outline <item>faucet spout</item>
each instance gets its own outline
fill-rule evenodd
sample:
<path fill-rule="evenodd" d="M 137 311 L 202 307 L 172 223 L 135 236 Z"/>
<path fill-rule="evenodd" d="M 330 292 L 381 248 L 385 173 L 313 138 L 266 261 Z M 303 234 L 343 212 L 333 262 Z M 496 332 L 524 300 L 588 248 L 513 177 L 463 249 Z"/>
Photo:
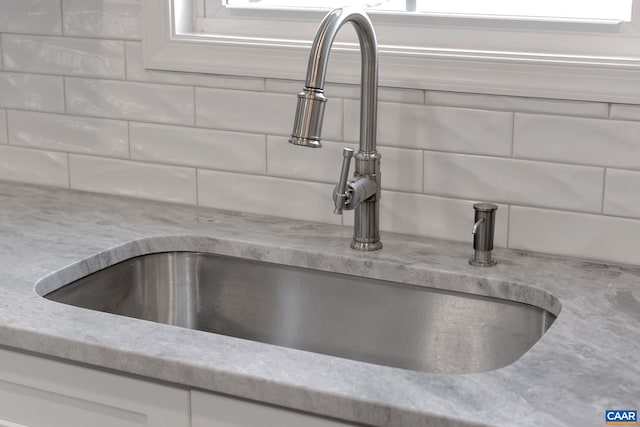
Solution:
<path fill-rule="evenodd" d="M 316 34 L 311 50 L 304 89 L 298 96 L 298 106 L 292 135 L 289 141 L 294 144 L 316 147 L 320 147 L 320 135 L 326 99 L 323 95 L 330 50 L 339 29 L 347 22 L 351 22 L 355 28 L 358 37 L 362 57 L 361 66 L 361 99 L 360 152 L 368 153 L 375 152 L 376 148 L 378 74 L 378 60 L 377 41 L 373 25 L 368 16 L 362 9 L 355 7 L 345 7 L 330 11 L 323 20 Z"/>
<path fill-rule="evenodd" d="M 361 54 L 361 79 L 360 130 L 359 149 L 355 156 L 355 173 L 352 179 L 346 180 L 347 169 L 343 166 L 343 171 L 338 187 L 334 193 L 335 208 L 334 213 L 341 214 L 343 209 L 355 209 L 354 236 L 351 247 L 363 251 L 376 250 L 382 247 L 379 234 L 379 204 L 381 190 L 380 155 L 376 150 L 378 73 L 378 57 L 377 40 L 373 26 L 368 16 L 362 9 L 355 7 L 345 7 L 330 11 L 323 20 L 316 34 L 310 53 L 305 86 L 299 95 L 293 130 L 289 142 L 296 145 L 316 148 L 321 147 L 321 131 L 326 99 L 324 90 L 329 54 L 337 33 L 345 23 L 352 22 L 358 37 Z"/>

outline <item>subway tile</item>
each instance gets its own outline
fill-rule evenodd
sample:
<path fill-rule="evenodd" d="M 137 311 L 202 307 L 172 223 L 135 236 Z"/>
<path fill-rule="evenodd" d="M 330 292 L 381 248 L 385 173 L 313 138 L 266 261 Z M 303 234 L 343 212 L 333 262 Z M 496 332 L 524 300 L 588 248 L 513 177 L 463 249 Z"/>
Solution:
<path fill-rule="evenodd" d="M 472 242 L 471 229 L 473 225 L 474 214 L 473 205 L 476 201 L 460 200 L 416 194 L 383 191 L 381 198 L 380 226 L 382 230 L 393 232 L 466 242 Z M 499 204 L 496 214 L 495 245 L 501 247 L 506 247 L 509 211 L 508 206 Z"/>
<path fill-rule="evenodd" d="M 378 100 L 380 101 L 419 104 L 424 104 L 424 90 L 386 87 L 381 86 L 378 90 Z M 341 98 L 360 99 L 360 85 L 355 85 L 331 83 L 325 84 L 325 95 L 330 99 L 336 97 Z M 266 90 L 270 92 L 292 94 L 296 94 L 301 91 L 304 85 L 304 81 L 267 79 L 266 85 Z"/>
<path fill-rule="evenodd" d="M 67 154 L 37 150 L 5 146 L 0 146 L 0 179 L 33 184 L 53 186 L 67 188 L 68 186 L 68 173 Z"/>
<path fill-rule="evenodd" d="M 269 136 L 267 140 L 267 168 L 269 176 L 275 176 L 325 182 L 336 184 L 339 177 L 343 157 L 342 152 L 344 147 L 351 147 L 357 152 L 358 148 L 357 144 L 340 143 L 324 141 L 321 149 L 313 149 L 295 146 L 288 143 L 286 137 L 273 137 Z M 391 147 L 378 147 L 381 156 L 382 188 L 418 193 L 422 191 L 422 152 L 417 150 L 410 150 Z M 350 175 L 353 175 L 354 165 L 352 160 Z"/>
<path fill-rule="evenodd" d="M 423 186 L 423 170 L 422 151 L 384 146 L 378 146 L 378 150 L 382 156 L 381 161 L 382 189 L 398 190 L 399 191 L 421 193 Z"/>
<path fill-rule="evenodd" d="M 8 142 L 8 131 L 6 110 L 0 110 L 0 144 L 7 144 Z"/>
<path fill-rule="evenodd" d="M 378 140 L 380 144 L 400 147 L 503 156 L 509 156 L 511 152 L 512 126 L 512 113 L 449 108 L 380 102 L 378 110 Z M 351 100 L 344 100 L 345 116 L 345 141 L 357 141 L 359 133 L 359 102 Z"/>
<path fill-rule="evenodd" d="M 91 37 L 130 39 L 140 39 L 142 31 L 141 18 L 142 8 L 140 0 L 62 0 L 64 33 L 68 35 Z"/>
<path fill-rule="evenodd" d="M 426 104 L 431 105 L 488 110 L 507 111 L 575 116 L 607 118 L 609 111 L 609 106 L 605 103 L 559 100 L 478 94 L 432 91 L 426 91 Z"/>
<path fill-rule="evenodd" d="M 336 224 L 341 224 L 341 217 L 333 214 L 333 204 L 330 197 L 333 190 L 333 185 L 260 176 L 245 175 L 199 169 L 198 174 L 198 189 L 199 205 L 221 209 L 327 223 Z"/>
<path fill-rule="evenodd" d="M 64 112 L 64 104 L 63 81 L 62 77 L 15 73 L 0 72 L 0 107 L 9 108 L 26 109 L 51 112 Z"/>
<path fill-rule="evenodd" d="M 260 135 L 191 128 L 138 123 L 130 123 L 131 151 L 132 159 L 221 170 L 259 174 L 264 174 L 266 166 L 265 137 Z"/>
<path fill-rule="evenodd" d="M 640 218 L 640 193 L 638 190 L 640 187 L 640 172 L 611 169 L 607 169 L 606 180 L 604 206 L 604 213 L 606 214 Z"/>
<path fill-rule="evenodd" d="M 239 90 L 256 91 L 265 91 L 265 83 L 263 78 L 259 78 L 191 73 L 175 72 L 145 69 L 143 65 L 142 48 L 142 43 L 130 41 L 126 43 L 126 60 L 127 80 L 132 81 L 152 82 L 194 86 L 220 88 Z"/>
<path fill-rule="evenodd" d="M 0 32 L 8 33 L 49 34 L 57 35 L 62 33 L 62 29 L 60 9 L 60 0 L 31 0 L 27 1 L 19 0 L 0 0 Z"/>
<path fill-rule="evenodd" d="M 610 112 L 610 118 L 615 119 L 636 121 L 640 121 L 640 105 L 612 104 Z"/>
<path fill-rule="evenodd" d="M 511 159 L 474 156 L 443 153 L 425 152 L 425 178 L 424 189 L 425 193 L 464 198 L 476 198 L 488 201 L 568 209 L 589 212 L 600 212 L 602 204 L 602 197 L 605 169 L 585 166 L 568 165 Z"/>
<path fill-rule="evenodd" d="M 119 121 L 43 113 L 16 111 L 8 111 L 9 127 L 9 142 L 13 145 L 54 150 L 60 151 L 127 158 L 129 153 L 127 122 Z"/>
<path fill-rule="evenodd" d="M 637 243 L 640 239 L 640 221 L 636 220 L 596 215 L 512 206 L 510 214 L 509 247 L 515 249 L 607 261 L 617 263 L 625 263 L 640 265 L 640 253 L 637 249 Z"/>
<path fill-rule="evenodd" d="M 75 155 L 70 155 L 70 181 L 72 189 L 111 194 L 194 205 L 196 201 L 196 180 L 195 169 L 182 167 L 149 164 L 130 161 Z"/>
<path fill-rule="evenodd" d="M 3 35 L 4 53 L 3 57 L 5 70 L 57 74 L 89 76 L 124 79 L 125 70 L 124 44 L 120 41 L 95 40 L 64 37 L 56 37 L 21 35 Z"/>
<path fill-rule="evenodd" d="M 66 78 L 66 91 L 67 109 L 70 114 L 86 115 L 110 118 L 176 124 L 192 125 L 194 121 L 194 111 L 193 88 L 155 84 L 74 78 Z"/>
<path fill-rule="evenodd" d="M 297 146 L 288 143 L 288 137 L 267 136 L 267 171 L 270 176 L 316 181 L 336 184 L 339 177 L 343 157 L 342 152 L 343 147 L 349 147 L 357 150 L 357 146 L 353 144 L 338 143 L 325 141 L 322 142 L 322 148 L 317 149 Z M 352 165 L 351 172 L 354 170 Z"/>
<path fill-rule="evenodd" d="M 640 156 L 640 123 L 621 121 L 524 114 L 516 114 L 514 134 L 514 157 L 591 165 L 636 169 L 640 169 L 640 165 L 637 160 Z"/>
<path fill-rule="evenodd" d="M 286 136 L 291 134 L 297 102 L 296 93 L 291 95 L 268 93 L 196 88 L 196 122 L 198 126 L 227 130 L 268 134 Z M 325 114 L 322 136 L 329 140 L 342 140 L 342 100 L 335 100 L 327 103 Z"/>

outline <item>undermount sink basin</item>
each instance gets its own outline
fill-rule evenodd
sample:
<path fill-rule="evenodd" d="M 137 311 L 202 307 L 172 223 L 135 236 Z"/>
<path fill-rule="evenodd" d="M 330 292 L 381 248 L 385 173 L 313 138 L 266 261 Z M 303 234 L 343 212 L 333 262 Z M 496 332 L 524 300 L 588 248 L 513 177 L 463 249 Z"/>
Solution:
<path fill-rule="evenodd" d="M 506 366 L 519 358 L 542 336 L 555 319 L 554 314 L 535 306 L 510 301 L 340 274 L 217 255 L 189 252 L 170 252 L 145 255 L 130 259 L 104 269 L 47 294 L 45 298 L 70 305 L 172 325 L 383 365 L 437 373 L 464 373 L 486 371 Z"/>

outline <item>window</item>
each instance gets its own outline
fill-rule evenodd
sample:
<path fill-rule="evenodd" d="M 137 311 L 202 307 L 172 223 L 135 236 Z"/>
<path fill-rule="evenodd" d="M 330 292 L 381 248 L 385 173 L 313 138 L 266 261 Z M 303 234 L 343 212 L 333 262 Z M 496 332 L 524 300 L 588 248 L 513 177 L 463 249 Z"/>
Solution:
<path fill-rule="evenodd" d="M 482 9 L 451 9 L 451 5 L 471 4 L 475 8 L 481 2 L 468 0 L 388 0 L 370 0 L 376 9 L 371 11 L 380 46 L 380 83 L 387 86 L 568 99 L 591 100 L 640 104 L 640 0 L 610 0 L 606 2 L 566 0 L 536 0 L 533 5 L 615 4 L 606 20 L 594 9 L 580 8 L 582 16 L 575 14 L 567 18 L 561 8 L 542 17 L 540 11 L 526 16 L 512 9 L 495 10 L 488 7 L 523 2 L 484 0 Z M 145 25 L 145 66 L 153 68 L 302 80 L 305 74 L 309 48 L 316 29 L 326 10 L 283 6 L 311 2 L 290 0 L 203 0 L 143 0 Z M 346 25 L 336 42 L 327 79 L 336 82 L 358 83 L 360 58 L 354 33 Z M 382 11 L 382 7 L 411 7 L 415 3 L 416 12 Z M 441 8 L 425 12 L 424 4 Z"/>
<path fill-rule="evenodd" d="M 339 0 L 312 1 L 305 0 L 223 0 L 223 4 L 228 7 L 251 9 L 290 9 L 304 10 L 315 9 L 326 10 L 351 4 L 360 5 L 372 13 L 409 12 L 420 14 L 459 15 L 481 17 L 506 17 L 513 19 L 573 21 L 627 22 L 631 21 L 631 0 L 590 1 L 578 0 L 537 0 L 533 1 L 491 0 L 380 0 L 359 1 Z"/>

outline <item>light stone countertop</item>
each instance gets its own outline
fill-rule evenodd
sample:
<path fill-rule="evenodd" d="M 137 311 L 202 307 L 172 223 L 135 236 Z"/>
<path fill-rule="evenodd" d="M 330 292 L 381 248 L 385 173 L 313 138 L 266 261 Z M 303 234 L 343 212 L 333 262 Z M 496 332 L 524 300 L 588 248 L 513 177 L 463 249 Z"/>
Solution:
<path fill-rule="evenodd" d="M 640 268 L 618 266 L 497 249 L 498 267 L 482 269 L 467 265 L 471 245 L 383 232 L 384 250 L 372 253 L 359 253 L 349 249 L 352 227 L 342 227 L 0 182 L 0 344 L 10 347 L 179 384 L 377 426 L 603 426 L 605 409 L 640 409 Z M 179 250 L 201 251 L 364 276 L 508 299 L 537 305 L 559 315 L 547 333 L 521 359 L 506 367 L 489 372 L 459 375 L 431 374 L 375 365 L 77 308 L 46 300 L 35 292 L 44 293 L 106 266 L 139 254 Z"/>

